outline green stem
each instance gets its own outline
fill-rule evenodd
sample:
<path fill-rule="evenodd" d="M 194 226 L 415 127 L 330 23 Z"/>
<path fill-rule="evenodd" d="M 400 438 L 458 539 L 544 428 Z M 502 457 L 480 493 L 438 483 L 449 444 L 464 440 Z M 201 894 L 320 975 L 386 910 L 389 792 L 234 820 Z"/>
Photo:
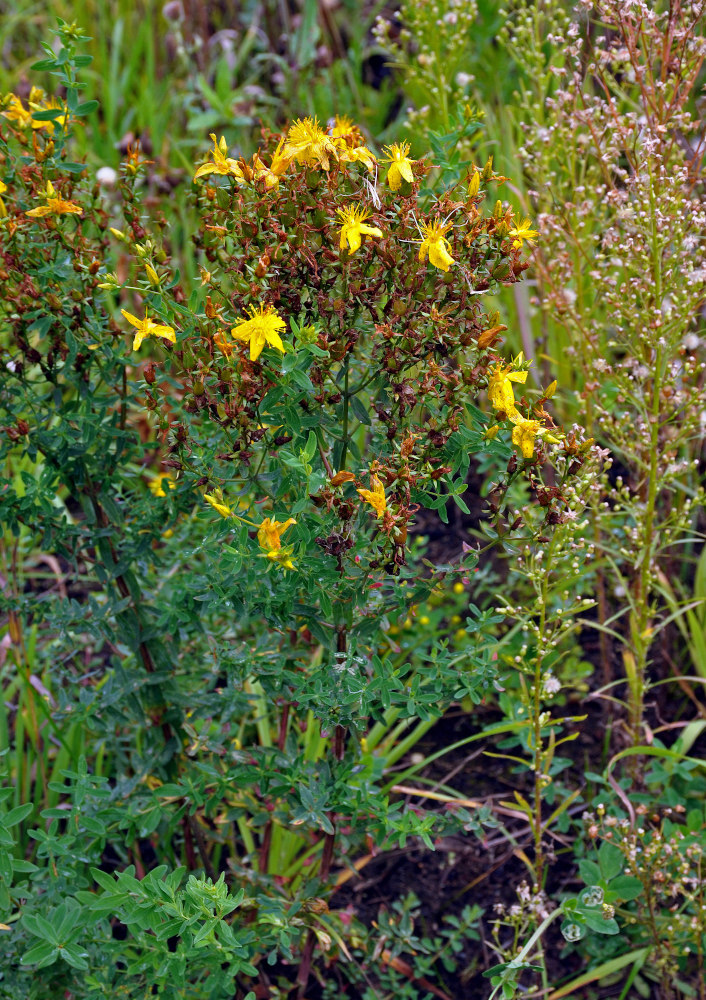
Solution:
<path fill-rule="evenodd" d="M 649 465 L 645 514 L 642 527 L 642 561 L 634 599 L 635 612 L 633 618 L 632 639 L 635 652 L 635 683 L 629 688 L 630 706 L 630 734 L 635 746 L 640 742 L 646 680 L 647 661 L 650 645 L 650 632 L 652 573 L 652 551 L 658 488 L 660 405 L 664 361 L 662 345 L 658 336 L 655 352 L 652 397 L 648 418 L 650 426 Z M 662 301 L 661 249 L 657 223 L 657 210 L 654 179 L 650 163 L 651 262 L 652 282 L 654 290 L 654 302 L 658 304 Z"/>
<path fill-rule="evenodd" d="M 542 921 L 513 961 L 513 964 L 524 962 L 527 957 L 531 954 L 532 949 L 541 936 L 552 922 L 559 916 L 563 915 L 563 908 L 560 906 Z M 493 990 L 488 999 L 493 1000 L 499 990 L 503 989 L 504 983 L 499 983 Z"/>
<path fill-rule="evenodd" d="M 349 416 L 349 402 L 350 398 L 349 387 L 349 375 L 350 371 L 349 360 L 345 360 L 344 389 L 342 427 L 342 448 L 339 471 L 345 471 L 347 455 L 349 436 L 348 432 Z"/>
<path fill-rule="evenodd" d="M 545 786 L 543 766 L 543 745 L 541 732 L 542 698 L 542 675 L 544 651 L 548 643 L 545 635 L 547 624 L 547 604 L 549 597 L 549 581 L 553 559 L 553 552 L 557 536 L 556 531 L 552 537 L 546 552 L 545 570 L 540 574 L 541 584 L 539 598 L 541 602 L 539 614 L 538 649 L 535 660 L 532 699 L 532 724 L 533 730 L 534 814 L 535 876 L 538 887 L 542 885 L 545 862 L 542 847 L 543 822 L 542 817 L 543 792 Z"/>

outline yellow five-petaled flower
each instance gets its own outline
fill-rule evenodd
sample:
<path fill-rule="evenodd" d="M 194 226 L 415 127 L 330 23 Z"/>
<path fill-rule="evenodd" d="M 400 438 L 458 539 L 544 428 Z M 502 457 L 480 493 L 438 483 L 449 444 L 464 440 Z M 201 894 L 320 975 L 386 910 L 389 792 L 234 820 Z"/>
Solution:
<path fill-rule="evenodd" d="M 508 235 L 513 238 L 513 246 L 515 249 L 520 248 L 525 240 L 530 244 L 534 241 L 534 238 L 538 235 L 538 231 L 530 228 L 532 224 L 529 218 L 527 217 L 514 228 L 509 231 Z"/>
<path fill-rule="evenodd" d="M 49 215 L 75 214 L 79 215 L 83 213 L 82 207 L 57 195 L 51 181 L 47 181 L 45 192 L 43 196 L 46 200 L 46 204 L 28 211 L 25 214 L 30 217 L 37 218 Z"/>
<path fill-rule="evenodd" d="M 281 523 L 274 519 L 266 517 L 256 531 L 259 545 L 264 551 L 264 557 L 286 569 L 295 570 L 291 557 L 293 547 L 282 547 L 281 536 L 290 526 L 296 524 L 295 518 L 289 518 Z"/>
<path fill-rule="evenodd" d="M 337 209 L 341 221 L 340 240 L 340 249 L 348 249 L 349 253 L 353 254 L 360 248 L 362 235 L 380 238 L 384 235 L 379 228 L 366 225 L 365 221 L 371 214 L 361 207 L 355 206 L 349 209 Z"/>
<path fill-rule="evenodd" d="M 256 361 L 266 343 L 284 353 L 284 346 L 278 332 L 285 328 L 286 324 L 273 307 L 260 305 L 259 307 L 250 306 L 250 318 L 242 321 L 235 327 L 231 331 L 232 336 L 239 340 L 249 341 L 250 347 L 250 360 Z"/>
<path fill-rule="evenodd" d="M 287 140 L 282 152 L 283 157 L 299 162 L 307 166 L 312 166 L 319 164 L 327 172 L 330 168 L 330 156 L 338 159 L 338 150 L 333 140 L 320 126 L 316 118 L 307 118 L 296 120 L 287 132 Z"/>
<path fill-rule="evenodd" d="M 213 142 L 214 147 L 211 153 L 212 160 L 204 163 L 195 173 L 194 180 L 213 173 L 225 176 L 230 175 L 239 180 L 243 180 L 243 172 L 237 161 L 227 156 L 228 149 L 224 135 L 218 142 L 214 133 L 209 136 Z"/>
<path fill-rule="evenodd" d="M 364 501 L 370 504 L 379 518 L 387 508 L 387 503 L 383 484 L 377 476 L 371 474 L 371 490 L 358 488 L 357 491 Z"/>
<path fill-rule="evenodd" d="M 150 336 L 158 336 L 172 343 L 176 342 L 175 330 L 170 326 L 155 323 L 146 313 L 142 321 L 125 310 L 121 310 L 122 314 L 129 323 L 136 328 L 132 349 L 138 350 L 143 340 Z"/>
<path fill-rule="evenodd" d="M 390 165 L 387 176 L 387 181 L 392 191 L 397 191 L 401 186 L 403 180 L 411 183 L 415 180 L 411 165 L 417 161 L 409 158 L 410 144 L 405 142 L 384 147 L 388 152 L 388 156 L 383 162 L 388 162 Z"/>
<path fill-rule="evenodd" d="M 363 162 L 369 171 L 373 169 L 377 161 L 375 156 L 364 144 L 364 139 L 357 126 L 346 116 L 337 116 L 331 133 L 331 137 L 338 151 L 339 161 L 343 163 L 350 162 Z"/>
<path fill-rule="evenodd" d="M 452 223 L 442 224 L 438 218 L 432 223 L 421 225 L 422 239 L 417 258 L 422 262 L 426 261 L 427 255 L 431 264 L 446 272 L 455 261 L 449 253 L 450 244 L 445 235 L 453 227 Z"/>

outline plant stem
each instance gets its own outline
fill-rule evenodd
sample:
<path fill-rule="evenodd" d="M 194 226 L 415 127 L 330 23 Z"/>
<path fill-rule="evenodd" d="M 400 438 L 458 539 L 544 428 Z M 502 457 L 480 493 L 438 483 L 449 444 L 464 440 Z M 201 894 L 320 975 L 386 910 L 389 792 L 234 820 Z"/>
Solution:
<path fill-rule="evenodd" d="M 339 471 L 345 471 L 349 438 L 348 434 L 349 412 L 349 376 L 350 370 L 348 358 L 345 362 L 344 389 L 343 406 L 342 429 L 342 448 Z"/>
<path fill-rule="evenodd" d="M 635 655 L 634 683 L 629 685 L 629 733 L 634 746 L 641 741 L 642 722 L 648 657 L 651 641 L 651 596 L 653 572 L 653 538 L 658 490 L 659 437 L 662 370 L 664 361 L 661 341 L 658 336 L 654 360 L 648 359 L 654 370 L 651 405 L 648 415 L 650 429 L 648 475 L 644 517 L 642 524 L 641 566 L 634 590 L 633 612 L 631 616 L 631 637 Z M 650 164 L 651 272 L 655 303 L 660 303 L 662 299 L 661 250 L 657 222 L 657 208 L 655 192 L 655 183 Z"/>

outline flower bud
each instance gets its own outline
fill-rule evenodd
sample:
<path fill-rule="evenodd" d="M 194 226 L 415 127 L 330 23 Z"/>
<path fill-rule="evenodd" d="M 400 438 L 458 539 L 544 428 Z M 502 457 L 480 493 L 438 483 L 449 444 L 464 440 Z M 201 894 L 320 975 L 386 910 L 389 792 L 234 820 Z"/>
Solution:
<path fill-rule="evenodd" d="M 157 288 L 160 284 L 160 280 L 159 276 L 153 267 L 149 263 L 145 263 L 145 268 L 148 278 L 151 284 Z"/>

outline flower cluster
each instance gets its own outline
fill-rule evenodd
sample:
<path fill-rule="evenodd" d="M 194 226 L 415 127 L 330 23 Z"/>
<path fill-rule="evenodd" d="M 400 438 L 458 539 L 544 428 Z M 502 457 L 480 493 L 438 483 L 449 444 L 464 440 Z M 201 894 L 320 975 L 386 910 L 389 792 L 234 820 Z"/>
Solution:
<path fill-rule="evenodd" d="M 529 419 L 523 416 L 515 402 L 513 384 L 525 384 L 528 372 L 519 368 L 523 361 L 522 353 L 511 364 L 497 363 L 491 371 L 488 380 L 488 399 L 495 410 L 499 420 L 508 420 L 513 424 L 512 441 L 520 450 L 524 459 L 530 459 L 534 456 L 535 439 L 539 436 L 548 442 L 557 444 L 561 441 L 545 428 L 540 419 Z M 553 383 L 544 394 L 543 398 L 535 408 L 543 420 L 551 423 L 551 419 L 544 409 L 542 403 L 552 396 L 557 384 Z M 487 436 L 493 437 L 497 434 L 498 424 L 486 431 Z"/>
<path fill-rule="evenodd" d="M 219 425 L 230 443 L 204 470 L 200 482 L 210 484 L 203 498 L 223 517 L 252 527 L 267 560 L 292 570 L 292 547 L 283 547 L 280 536 L 295 520 L 252 522 L 235 513 L 220 491 L 237 474 L 240 496 L 260 492 L 260 473 L 281 461 L 287 483 L 297 469 L 306 475 L 308 502 L 283 490 L 271 500 L 296 514 L 300 532 L 314 531 L 316 543 L 340 565 L 363 529 L 371 539 L 369 563 L 396 571 L 405 564 L 408 530 L 420 505 L 437 504 L 462 465 L 468 401 L 486 388 L 497 415 L 513 424 L 513 442 L 538 476 L 544 454 L 535 459 L 535 439 L 559 443 L 548 431 L 552 421 L 539 402 L 531 413 L 515 402 L 511 383 L 523 383 L 527 374 L 503 362 L 496 349 L 504 326 L 483 311 L 481 293 L 519 280 L 527 265 L 521 250 L 537 233 L 500 202 L 484 214 L 485 185 L 494 179 L 491 163 L 470 173 L 430 206 L 420 198 L 421 183 L 432 164 L 412 157 L 408 142 L 389 145 L 380 159 L 368 148 L 358 127 L 338 117 L 324 129 L 315 118 L 303 118 L 278 135 L 265 135 L 264 145 L 248 160 L 230 155 L 226 138 L 211 134 L 212 150 L 195 172 L 195 192 L 202 222 L 197 238 L 205 305 L 180 334 L 155 317 L 170 315 L 166 269 L 151 237 L 134 244 L 137 263 L 147 280 L 144 321 L 122 312 L 137 329 L 136 348 L 147 335 L 168 340 L 176 347 L 149 368 L 148 410 L 159 412 L 157 372 L 164 364 L 184 383 L 184 410 Z M 198 420 L 170 445 L 170 467 L 180 467 L 183 449 L 200 449 L 189 437 L 198 433 Z M 472 432 L 478 449 L 498 431 L 480 426 Z M 318 513 L 316 527 L 299 515 L 309 503 Z M 376 458 L 366 461 L 361 451 L 362 436 Z M 564 502 L 557 488 L 546 510 Z M 117 239 L 128 241 L 124 229 L 112 230 Z M 140 222 L 127 216 L 128 229 Z"/>
<path fill-rule="evenodd" d="M 44 130 L 49 135 L 53 135 L 55 130 L 55 122 L 65 128 L 69 121 L 68 110 L 54 97 L 47 97 L 40 88 L 32 87 L 25 107 L 21 99 L 12 92 L 6 95 L 1 103 L 2 109 L 0 113 L 7 121 L 20 130 Z M 42 120 L 34 117 L 37 112 L 62 111 L 52 120 Z"/>

